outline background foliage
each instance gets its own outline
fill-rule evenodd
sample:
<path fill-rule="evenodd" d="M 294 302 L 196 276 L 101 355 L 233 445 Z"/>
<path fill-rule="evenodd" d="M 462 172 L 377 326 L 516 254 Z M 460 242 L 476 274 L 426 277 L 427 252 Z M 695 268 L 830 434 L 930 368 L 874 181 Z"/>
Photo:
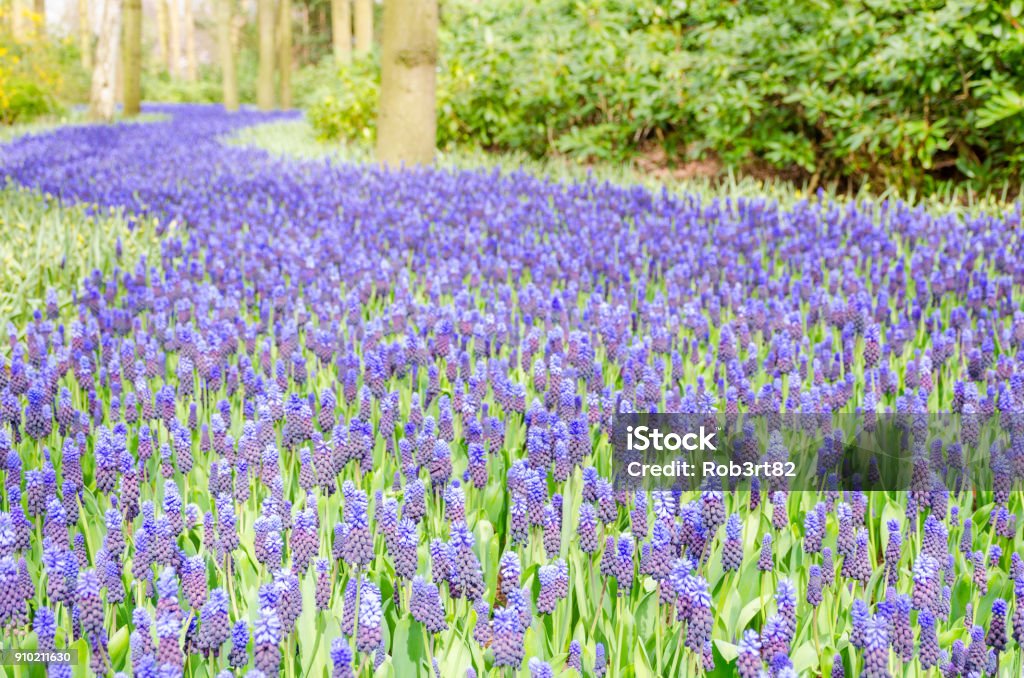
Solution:
<path fill-rule="evenodd" d="M 88 95 L 88 76 L 80 67 L 78 50 L 69 39 L 16 39 L 10 30 L 4 7 L 0 5 L 0 125 L 9 125 L 30 121 L 41 116 L 62 112 L 64 102 L 84 100 Z M 30 14 L 29 19 L 34 27 L 39 27 L 40 15 Z"/>
<path fill-rule="evenodd" d="M 442 145 L 471 144 L 491 149 L 520 150 L 535 156 L 562 154 L 589 160 L 620 160 L 662 149 L 675 164 L 712 157 L 731 167 L 810 180 L 894 186 L 929 193 L 951 180 L 967 180 L 980 189 L 1019 181 L 1024 131 L 1024 31 L 1021 26 L 1022 2 L 878 0 L 852 5 L 836 0 L 811 3 L 774 0 L 734 3 L 717 0 L 643 0 L 627 2 L 600 0 L 454 0 L 443 5 L 439 94 L 439 138 Z M 307 94 L 311 121 L 324 139 L 365 134 L 366 102 L 349 94 L 373 89 L 376 72 L 363 63 L 341 73 L 331 72 L 319 91 Z"/>

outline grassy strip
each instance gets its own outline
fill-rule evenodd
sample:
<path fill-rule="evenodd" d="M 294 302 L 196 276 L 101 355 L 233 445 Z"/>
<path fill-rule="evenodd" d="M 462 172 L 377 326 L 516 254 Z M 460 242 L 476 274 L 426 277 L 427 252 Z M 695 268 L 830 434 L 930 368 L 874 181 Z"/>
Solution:
<path fill-rule="evenodd" d="M 155 220 L 134 218 L 106 208 L 81 205 L 64 206 L 54 197 L 46 197 L 24 188 L 11 185 L 0 189 L 0 319 L 20 325 L 36 310 L 45 308 L 47 292 L 53 289 L 59 306 L 70 304 L 73 290 L 79 289 L 84 279 L 95 270 L 108 272 L 116 268 L 131 269 L 143 255 L 151 262 L 157 262 L 160 249 Z M 173 224 L 166 233 L 176 230 Z"/>

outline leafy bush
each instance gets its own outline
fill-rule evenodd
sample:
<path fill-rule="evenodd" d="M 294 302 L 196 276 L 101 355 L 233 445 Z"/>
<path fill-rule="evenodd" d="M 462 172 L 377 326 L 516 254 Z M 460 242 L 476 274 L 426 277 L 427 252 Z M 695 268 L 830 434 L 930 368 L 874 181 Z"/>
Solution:
<path fill-rule="evenodd" d="M 198 78 L 194 81 L 172 78 L 166 72 L 152 73 L 144 73 L 142 79 L 142 95 L 144 100 L 172 103 L 220 103 L 222 99 L 222 89 L 219 74 L 215 69 L 201 69 Z"/>
<path fill-rule="evenodd" d="M 439 89 L 439 143 L 525 151 L 535 156 L 563 154 L 585 159 L 621 160 L 660 146 L 675 163 L 715 156 L 729 167 L 765 166 L 816 181 L 874 182 L 930 192 L 949 180 L 971 179 L 978 188 L 1016 181 L 1024 161 L 1024 70 L 1024 30 L 1021 25 L 1022 4 L 977 0 L 873 0 L 854 6 L 839 0 L 805 3 L 774 0 L 734 3 L 717 0 L 640 0 L 631 3 L 612 0 L 455 0 L 445 4 L 442 20 Z M 311 120 L 323 138 L 366 134 L 362 121 L 374 118 L 349 90 L 371 93 L 377 79 L 363 64 L 332 78 L 311 108 Z"/>
<path fill-rule="evenodd" d="M 16 37 L 10 32 L 8 22 L 0 9 L 0 124 L 7 125 L 28 122 L 39 117 L 60 112 L 64 103 L 81 100 L 88 93 L 88 76 L 79 66 L 77 49 L 71 41 L 34 36 Z M 38 15 L 30 14 L 29 20 L 38 24 Z"/>
<path fill-rule="evenodd" d="M 330 87 L 313 93 L 306 98 L 315 101 L 308 109 L 309 121 L 321 140 L 340 139 L 372 139 L 375 131 L 376 104 L 379 91 L 379 67 L 374 56 L 355 60 L 348 68 L 320 67 L 319 71 L 333 72 L 337 76 Z M 302 81 L 309 82 L 308 76 Z M 304 87 L 298 89 L 303 92 Z"/>

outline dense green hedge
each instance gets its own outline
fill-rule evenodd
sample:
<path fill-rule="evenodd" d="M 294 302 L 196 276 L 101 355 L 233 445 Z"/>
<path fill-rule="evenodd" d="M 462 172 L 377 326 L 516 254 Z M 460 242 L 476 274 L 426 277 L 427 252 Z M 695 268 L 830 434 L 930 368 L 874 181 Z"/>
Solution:
<path fill-rule="evenodd" d="M 463 143 L 543 154 L 560 153 L 586 158 L 619 160 L 659 145 L 677 162 L 714 155 L 730 166 L 768 166 L 820 180 L 849 179 L 931 190 L 945 180 L 971 179 L 978 188 L 1016 181 L 1024 158 L 1024 38 L 1022 2 L 873 0 L 853 4 L 837 0 L 693 0 L 451 0 L 442 6 L 439 137 L 442 144 Z M 365 103 L 345 93 L 373 91 L 378 74 L 363 63 L 341 77 L 336 74 L 310 102 L 311 120 L 321 135 L 335 137 L 367 128 Z"/>

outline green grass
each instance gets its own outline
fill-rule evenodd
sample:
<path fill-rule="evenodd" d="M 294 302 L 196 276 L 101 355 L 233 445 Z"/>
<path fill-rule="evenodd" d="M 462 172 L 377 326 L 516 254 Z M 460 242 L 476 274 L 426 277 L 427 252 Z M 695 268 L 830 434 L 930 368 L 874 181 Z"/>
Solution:
<path fill-rule="evenodd" d="M 78 289 L 85 278 L 94 270 L 109 272 L 116 266 L 129 270 L 144 254 L 151 261 L 158 260 L 160 238 L 154 220 L 128 220 L 123 213 L 103 209 L 91 215 L 83 205 L 63 206 L 56 198 L 42 196 L 24 188 L 8 186 L 0 189 L 0 318 L 19 324 L 31 317 L 32 311 L 44 307 L 47 289 L 56 290 L 60 305 L 71 303 L 71 290 Z M 173 234 L 173 225 L 166 233 Z"/>

